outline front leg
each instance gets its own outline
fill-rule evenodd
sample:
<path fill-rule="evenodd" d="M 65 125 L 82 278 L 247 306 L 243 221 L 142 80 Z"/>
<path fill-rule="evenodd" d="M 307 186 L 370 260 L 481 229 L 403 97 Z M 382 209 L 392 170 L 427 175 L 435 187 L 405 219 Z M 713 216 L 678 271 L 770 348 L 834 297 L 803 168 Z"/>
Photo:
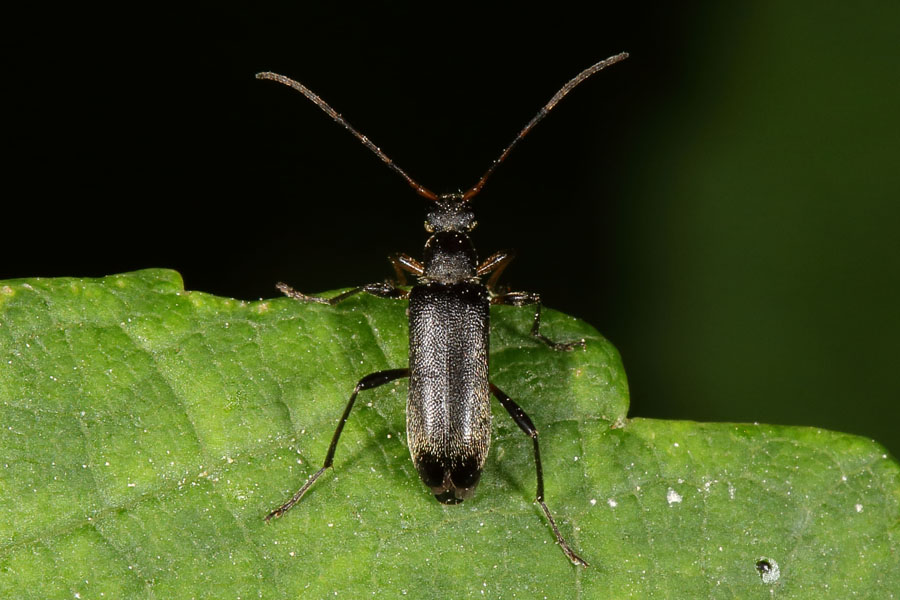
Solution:
<path fill-rule="evenodd" d="M 325 298 L 314 296 L 309 296 L 298 291 L 284 283 L 279 282 L 276 286 L 281 292 L 293 299 L 303 302 L 313 302 L 333 306 L 350 297 L 361 292 L 365 292 L 378 297 L 394 299 L 404 299 L 408 298 L 408 291 L 396 287 L 387 283 L 372 283 L 349 290 L 331 298 Z"/>
<path fill-rule="evenodd" d="M 395 271 L 397 285 L 406 285 L 406 278 L 405 271 L 418 276 L 424 275 L 424 265 L 412 257 L 404 253 L 399 253 L 388 257 Z"/>
<path fill-rule="evenodd" d="M 477 267 L 476 274 L 480 276 L 491 274 L 485 285 L 490 291 L 494 292 L 497 281 L 503 271 L 515 257 L 515 251 L 511 250 L 503 250 L 494 253 L 486 259 Z"/>
<path fill-rule="evenodd" d="M 518 306 L 535 305 L 535 311 L 533 324 L 531 330 L 531 335 L 539 339 L 553 349 L 559 351 L 569 351 L 577 347 L 585 347 L 585 339 L 568 342 L 554 342 L 540 332 L 541 318 L 541 301 L 539 293 L 523 292 L 508 292 L 491 298 L 491 304 Z"/>

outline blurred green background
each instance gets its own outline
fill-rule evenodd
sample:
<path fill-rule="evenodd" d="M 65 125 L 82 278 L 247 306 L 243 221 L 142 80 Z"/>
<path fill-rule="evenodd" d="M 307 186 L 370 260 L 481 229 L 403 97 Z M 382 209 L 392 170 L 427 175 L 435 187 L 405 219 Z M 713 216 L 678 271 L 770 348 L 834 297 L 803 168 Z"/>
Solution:
<path fill-rule="evenodd" d="M 404 183 L 306 101 L 274 83 L 254 81 L 254 72 L 273 69 L 299 79 L 327 99 L 422 184 L 439 191 L 470 186 L 513 135 L 570 76 L 601 58 L 627 49 L 632 57 L 581 86 L 514 152 L 478 198 L 476 242 L 482 254 L 515 247 L 519 257 L 503 278 L 509 286 L 541 292 L 548 305 L 589 321 L 620 348 L 631 383 L 634 416 L 805 424 L 871 436 L 899 453 L 897 344 L 900 334 L 900 167 L 900 3 L 793 2 L 551 5 L 538 12 L 520 5 L 420 5 L 416 3 L 193 5 L 167 12 L 142 4 L 10 14 L 3 37 L 6 211 L 0 277 L 98 275 L 153 266 L 179 269 L 188 288 L 248 299 L 272 296 L 278 279 L 310 292 L 381 280 L 392 274 L 384 256 L 396 251 L 421 254 L 424 205 Z"/>
<path fill-rule="evenodd" d="M 678 418 L 806 423 L 873 436 L 897 452 L 900 446 L 897 430 L 900 389 L 897 343 L 900 338 L 900 15 L 899 3 L 767 2 L 739 12 L 719 6 L 697 22 L 686 60 L 691 66 L 689 80 L 637 130 L 625 164 L 629 174 L 616 200 L 625 203 L 623 252 L 627 257 L 618 297 L 631 323 L 609 329 L 624 355 L 639 412 Z"/>

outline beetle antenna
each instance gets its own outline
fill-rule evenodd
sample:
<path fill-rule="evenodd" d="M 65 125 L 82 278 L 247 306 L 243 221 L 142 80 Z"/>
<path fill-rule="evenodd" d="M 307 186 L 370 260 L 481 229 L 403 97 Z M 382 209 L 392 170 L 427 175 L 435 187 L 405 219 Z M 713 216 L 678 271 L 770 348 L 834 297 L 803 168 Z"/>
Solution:
<path fill-rule="evenodd" d="M 291 78 L 272 72 L 262 72 L 256 74 L 256 79 L 272 80 L 290 87 L 299 92 L 315 104 L 323 111 L 352 134 L 383 161 L 387 166 L 404 178 L 407 182 L 420 196 L 435 202 L 439 199 L 437 195 L 418 183 L 397 165 L 379 148 L 368 138 L 353 127 L 325 101 L 305 86 Z"/>
<path fill-rule="evenodd" d="M 463 194 L 463 200 L 466 202 L 479 193 L 487 180 L 498 166 L 503 162 L 516 144 L 523 138 L 571 91 L 581 83 L 603 69 L 627 58 L 629 53 L 623 52 L 601 61 L 583 70 L 562 87 L 550 100 L 526 125 L 513 140 L 493 162 L 489 168 L 475 185 Z"/>

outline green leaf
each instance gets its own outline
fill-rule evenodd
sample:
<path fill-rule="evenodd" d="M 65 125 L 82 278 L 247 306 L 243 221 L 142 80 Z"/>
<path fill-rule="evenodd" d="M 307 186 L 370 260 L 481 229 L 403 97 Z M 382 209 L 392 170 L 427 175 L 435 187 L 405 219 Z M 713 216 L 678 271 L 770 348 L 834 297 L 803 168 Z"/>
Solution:
<path fill-rule="evenodd" d="M 557 353 L 529 337 L 530 311 L 503 307 L 493 313 L 492 380 L 525 408 L 541 432 L 547 501 L 570 544 L 593 565 L 582 569 L 567 562 L 534 500 L 535 480 L 531 444 L 500 407 L 495 407 L 492 452 L 475 498 L 457 506 L 440 505 L 418 479 L 405 447 L 405 380 L 362 393 L 340 441 L 333 470 L 326 473 L 291 512 L 267 524 L 262 517 L 293 493 L 320 464 L 353 385 L 366 373 L 407 364 L 405 304 L 360 295 L 337 306 L 304 305 L 285 298 L 248 303 L 183 290 L 180 277 L 172 271 L 150 270 L 98 279 L 37 279 L 0 282 L 0 592 L 2 598 L 396 598 L 561 598 L 803 598 L 894 597 L 900 589 L 900 469 L 879 445 L 861 438 L 810 428 L 626 419 L 628 387 L 617 351 L 588 325 L 547 310 L 544 331 L 556 340 L 587 338 L 587 349 Z"/>

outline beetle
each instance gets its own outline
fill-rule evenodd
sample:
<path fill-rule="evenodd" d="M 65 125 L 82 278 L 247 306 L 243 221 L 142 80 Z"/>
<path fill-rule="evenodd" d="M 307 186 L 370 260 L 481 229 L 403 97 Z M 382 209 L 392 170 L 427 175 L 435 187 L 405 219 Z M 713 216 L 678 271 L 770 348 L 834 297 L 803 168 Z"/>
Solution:
<path fill-rule="evenodd" d="M 512 149 L 561 99 L 584 80 L 629 56 L 623 52 L 592 65 L 565 84 L 519 133 L 472 188 L 466 191 L 438 195 L 420 185 L 317 95 L 297 81 L 272 72 L 258 73 L 256 78 L 275 81 L 297 90 L 351 133 L 432 205 L 424 225 L 429 235 L 421 262 L 403 252 L 390 257 L 398 283 L 372 283 L 354 288 L 330 298 L 306 295 L 281 282 L 276 287 L 292 299 L 333 306 L 358 293 L 409 301 L 409 366 L 375 372 L 363 377 L 354 388 L 333 435 L 322 467 L 287 501 L 264 517 L 266 521 L 282 516 L 296 504 L 319 477 L 332 465 L 337 444 L 359 393 L 401 378 L 409 377 L 406 413 L 408 446 L 416 471 L 440 503 L 457 504 L 472 496 L 480 478 L 489 449 L 491 437 L 490 394 L 496 398 L 520 428 L 532 439 L 537 481 L 536 497 L 561 549 L 574 565 L 588 566 L 563 537 L 544 499 L 544 489 L 537 428 L 519 405 L 489 380 L 488 363 L 491 304 L 535 307 L 530 334 L 554 350 L 566 351 L 585 346 L 584 340 L 557 343 L 541 333 L 541 303 L 539 294 L 519 291 L 500 293 L 495 290 L 496 280 L 515 255 L 510 251 L 498 251 L 480 263 L 469 235 L 476 223 L 470 202 Z M 416 276 L 416 284 L 404 290 L 406 272 Z"/>

